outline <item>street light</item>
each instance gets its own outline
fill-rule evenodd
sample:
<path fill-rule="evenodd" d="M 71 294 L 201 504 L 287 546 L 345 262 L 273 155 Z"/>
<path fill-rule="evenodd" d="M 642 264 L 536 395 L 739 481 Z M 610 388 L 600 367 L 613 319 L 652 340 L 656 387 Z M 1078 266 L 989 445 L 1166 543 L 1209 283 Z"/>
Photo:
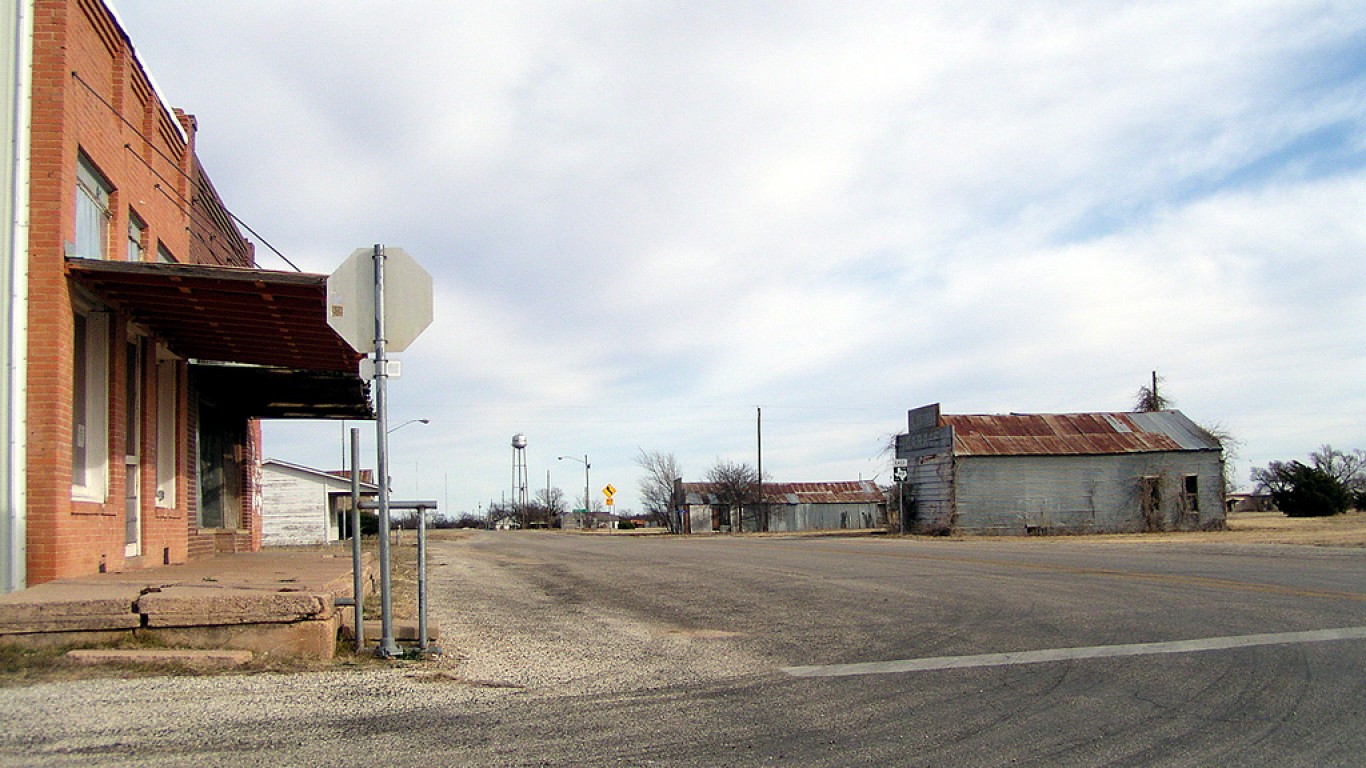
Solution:
<path fill-rule="evenodd" d="M 422 418 L 420 419 L 412 419 L 387 430 L 387 433 L 390 434 L 408 425 L 416 423 L 420 423 L 425 425 L 430 423 L 430 419 Z"/>
<path fill-rule="evenodd" d="M 420 423 L 424 425 L 429 424 L 430 420 L 426 418 L 411 419 L 387 430 L 385 435 L 391 434 L 406 426 L 416 423 Z M 386 481 L 389 488 L 392 488 L 392 478 L 387 476 Z M 415 493 L 420 481 L 420 477 L 415 479 Z M 421 476 L 417 466 L 415 463 L 415 475 Z"/>
<path fill-rule="evenodd" d="M 585 497 L 584 518 L 588 518 L 591 510 L 590 497 L 590 490 L 589 471 L 591 467 L 586 453 L 582 460 L 573 456 L 559 456 L 556 460 L 570 460 L 584 464 L 585 468 Z"/>

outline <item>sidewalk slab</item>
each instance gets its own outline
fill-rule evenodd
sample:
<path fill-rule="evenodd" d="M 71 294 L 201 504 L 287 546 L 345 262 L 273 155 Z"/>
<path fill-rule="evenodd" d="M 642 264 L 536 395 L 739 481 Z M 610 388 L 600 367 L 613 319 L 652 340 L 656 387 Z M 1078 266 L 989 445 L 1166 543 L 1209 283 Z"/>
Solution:
<path fill-rule="evenodd" d="M 329 659 L 334 654 L 340 618 L 334 599 L 353 596 L 352 558 L 330 551 L 280 549 L 251 553 L 226 553 L 188 563 L 49 582 L 0 597 L 0 644 L 34 647 L 55 647 L 117 642 L 136 635 L 153 635 L 168 645 L 217 649 L 226 648 Z M 363 563 L 363 588 L 370 594 L 378 580 L 374 556 L 366 553 Z"/>
<path fill-rule="evenodd" d="M 80 580 L 41 584 L 26 590 L 0 595 L 0 635 L 46 632 L 131 629 L 141 625 L 141 617 L 136 611 L 136 603 L 143 590 L 139 585 Z"/>

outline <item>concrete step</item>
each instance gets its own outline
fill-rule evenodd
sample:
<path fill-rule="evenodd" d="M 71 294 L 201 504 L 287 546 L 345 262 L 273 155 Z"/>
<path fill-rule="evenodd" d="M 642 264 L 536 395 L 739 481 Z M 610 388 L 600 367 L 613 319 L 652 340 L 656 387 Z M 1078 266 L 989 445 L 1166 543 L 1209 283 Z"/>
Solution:
<path fill-rule="evenodd" d="M 392 623 L 395 641 L 414 642 L 419 642 L 418 624 L 414 621 L 396 621 Z M 368 643 L 376 643 L 381 636 L 382 630 L 381 620 L 365 620 L 363 624 L 365 638 Z M 348 611 L 343 614 L 341 632 L 342 637 L 347 640 L 355 639 L 353 612 Z M 439 624 L 429 620 L 427 625 L 429 642 L 434 642 L 440 640 L 441 632 Z"/>
<path fill-rule="evenodd" d="M 254 655 L 250 650 L 149 649 L 82 649 L 69 651 L 65 656 L 73 661 L 84 664 L 177 664 L 189 666 L 225 668 L 241 666 L 251 661 Z"/>

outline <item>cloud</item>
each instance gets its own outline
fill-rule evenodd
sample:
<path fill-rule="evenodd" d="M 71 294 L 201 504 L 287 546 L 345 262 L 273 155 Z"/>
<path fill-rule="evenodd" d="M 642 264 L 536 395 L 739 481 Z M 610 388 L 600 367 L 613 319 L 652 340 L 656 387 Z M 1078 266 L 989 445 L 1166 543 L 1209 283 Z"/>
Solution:
<path fill-rule="evenodd" d="M 306 269 L 328 272 L 357 246 L 399 244 L 424 263 L 437 281 L 436 323 L 409 351 L 394 403 L 434 424 L 403 442 L 422 456 L 409 471 L 456 477 L 465 508 L 509 483 L 504 444 L 515 430 L 532 435 L 533 470 L 576 471 L 554 456 L 587 453 L 633 507 L 635 447 L 675 451 L 695 475 L 717 458 L 753 455 L 755 405 L 773 410 L 772 473 L 779 479 L 836 479 L 880 472 L 877 444 L 917 405 L 940 400 L 948 411 L 1123 409 L 1154 367 L 1193 418 L 1221 422 L 1245 439 L 1245 462 L 1295 456 L 1323 442 L 1366 447 L 1364 400 L 1352 387 L 1362 372 L 1363 198 L 1366 193 L 1366 9 L 1328 3 L 842 3 L 559 5 L 539 3 L 356 3 L 341 9 L 253 1 L 214 8 L 116 0 L 141 55 L 175 102 L 201 117 L 200 152 L 227 204 Z M 332 425 L 272 425 L 267 437 L 293 460 L 330 462 Z"/>

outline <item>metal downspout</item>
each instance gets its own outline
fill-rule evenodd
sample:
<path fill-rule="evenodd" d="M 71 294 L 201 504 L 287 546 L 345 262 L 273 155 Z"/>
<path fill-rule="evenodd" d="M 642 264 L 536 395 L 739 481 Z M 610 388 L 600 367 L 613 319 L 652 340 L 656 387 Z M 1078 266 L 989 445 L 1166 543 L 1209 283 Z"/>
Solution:
<path fill-rule="evenodd" d="M 0 427 L 0 552 L 0 591 L 9 592 L 27 587 L 26 492 L 26 415 L 28 262 L 29 218 L 29 187 L 33 22 L 33 0 L 20 0 L 12 5 L 6 23 L 13 25 L 10 38 L 13 75 L 8 151 L 10 156 L 5 170 L 9 205 L 6 211 L 9 242 L 4 245 L 4 310 L 0 320 L 5 326 L 5 344 L 1 353 L 4 372 L 0 395 L 5 415 Z"/>

